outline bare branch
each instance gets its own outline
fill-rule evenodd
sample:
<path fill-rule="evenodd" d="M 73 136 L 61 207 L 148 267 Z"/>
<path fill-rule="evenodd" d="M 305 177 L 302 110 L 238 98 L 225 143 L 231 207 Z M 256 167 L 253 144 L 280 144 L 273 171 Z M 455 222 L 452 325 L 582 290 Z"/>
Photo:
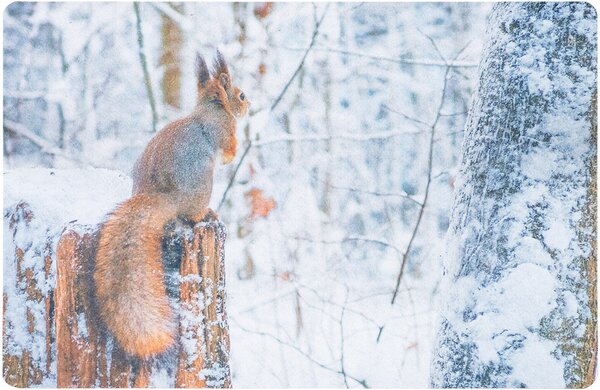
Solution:
<path fill-rule="evenodd" d="M 31 33 L 31 27 L 25 25 L 25 23 L 18 19 L 12 16 L 8 12 L 4 12 L 3 17 L 4 27 L 5 29 L 12 28 L 19 30 L 19 32 L 25 36 L 29 36 Z"/>
<path fill-rule="evenodd" d="M 248 329 L 244 327 L 240 324 L 234 318 L 230 317 L 233 323 L 234 321 L 238 327 L 245 332 L 262 336 L 268 337 L 276 341 L 282 345 L 286 346 L 292 349 L 300 354 L 319 367 L 328 371 L 338 374 L 342 374 L 342 372 L 326 365 L 318 361 L 297 346 L 287 342 L 276 336 L 272 334 L 260 331 L 256 331 Z M 346 373 L 345 372 L 345 376 L 359 384 L 365 388 L 369 388 L 365 379 L 358 379 L 355 377 Z"/>
<path fill-rule="evenodd" d="M 343 324 L 346 308 L 348 301 L 349 291 L 346 285 L 346 291 L 345 300 L 342 308 L 340 317 L 339 321 L 340 335 L 340 370 L 343 376 L 346 388 L 350 388 L 349 387 L 347 379 L 348 377 L 345 370 L 344 359 L 344 346 L 345 342 L 344 337 L 344 328 Z"/>
<path fill-rule="evenodd" d="M 48 92 L 46 91 L 30 91 L 22 90 L 24 91 L 14 90 L 5 90 L 3 95 L 7 98 L 26 99 L 30 99 L 45 98 Z"/>
<path fill-rule="evenodd" d="M 365 236 L 353 236 L 345 237 L 340 240 L 325 240 L 321 239 L 319 240 L 311 238 L 313 237 L 292 236 L 291 238 L 300 241 L 306 241 L 315 243 L 328 244 L 340 244 L 346 242 L 354 241 L 358 241 L 378 244 L 392 249 L 398 253 L 402 253 L 399 248 L 388 242 L 377 239 L 377 238 Z"/>
<path fill-rule="evenodd" d="M 426 127 L 430 129 L 431 125 L 417 118 L 412 117 L 397 110 L 392 109 L 388 106 L 384 104 L 383 107 L 386 110 L 401 116 L 409 120 Z"/>
<path fill-rule="evenodd" d="M 148 3 L 160 12 L 171 19 L 175 23 L 184 31 L 188 31 L 192 28 L 193 24 L 187 17 L 176 10 L 167 3 L 157 2 L 150 2 Z"/>
<path fill-rule="evenodd" d="M 327 4 L 320 19 L 316 22 L 315 26 L 309 47 L 306 50 L 297 68 L 279 95 L 269 109 L 273 111 L 278 104 L 297 75 L 302 68 L 307 57 L 318 36 L 320 26 L 324 19 L 329 8 L 329 4 Z M 217 208 L 217 212 L 225 201 L 226 196 L 234 181 L 238 171 L 249 150 L 253 146 L 258 146 L 258 143 L 253 143 L 249 141 L 240 159 L 232 176 Z"/>
<path fill-rule="evenodd" d="M 335 307 L 342 308 L 342 305 L 321 296 L 317 290 L 307 285 L 298 282 L 297 287 L 302 290 L 307 290 L 315 295 L 321 302 Z M 385 327 L 379 324 L 378 322 L 364 314 L 363 312 L 356 310 L 346 306 L 345 310 L 358 316 L 370 323 L 378 329 Z M 306 306 L 310 308 L 317 309 L 314 305 L 312 305 L 304 295 L 305 294 L 301 294 L 300 296 Z M 323 314 L 333 319 L 333 317 L 327 312 L 323 312 Z M 390 292 L 380 293 L 379 295 L 388 295 Z M 348 301 L 348 303 L 353 303 L 356 301 L 352 302 Z"/>
<path fill-rule="evenodd" d="M 438 107 L 436 116 L 431 126 L 428 158 L 427 171 L 427 178 L 423 201 L 410 239 L 406 249 L 402 257 L 402 260 L 391 302 L 392 306 L 395 303 L 401 280 L 403 276 L 406 263 L 411 249 L 417 234 L 424 212 L 429 195 L 430 186 L 432 181 L 433 149 L 434 144 L 436 127 L 441 117 L 442 107 L 443 107 L 448 83 L 448 77 L 451 67 L 447 65 L 444 73 L 443 84 L 440 100 Z M 454 60 L 464 51 L 469 44 L 468 42 L 458 53 L 455 57 Z M 430 39 L 436 50 L 438 50 L 437 46 L 431 37 L 427 37 Z M 445 64 L 449 62 L 444 59 Z M 440 51 L 437 52 L 443 57 Z"/>
<path fill-rule="evenodd" d="M 462 112 L 448 113 L 440 113 L 440 116 L 444 117 L 459 116 L 463 116 L 468 114 L 468 111 L 460 111 Z"/>
<path fill-rule="evenodd" d="M 448 66 L 452 68 L 474 68 L 478 67 L 478 63 L 463 61 L 458 61 L 454 60 L 447 63 L 440 61 L 424 59 L 408 59 L 394 58 L 351 51 L 328 47 L 313 47 L 312 50 L 317 51 L 323 51 L 372 59 L 380 61 L 391 62 L 397 64 L 418 65 L 422 66 L 443 67 Z M 296 51 L 307 50 L 302 48 L 286 47 L 280 46 L 281 48 L 292 51 Z"/>
<path fill-rule="evenodd" d="M 224 202 L 229 191 L 232 186 L 235 179 L 238 171 L 241 165 L 253 144 L 251 143 L 253 142 L 248 141 L 246 147 L 243 152 L 241 157 L 237 164 L 235 169 L 225 190 L 217 207 L 217 211 L 219 211 Z"/>
<path fill-rule="evenodd" d="M 406 193 L 388 193 L 376 191 L 372 191 L 357 189 L 358 188 L 336 186 L 332 185 L 331 187 L 332 189 L 343 190 L 351 192 L 354 192 L 382 197 L 399 197 L 410 201 L 414 203 L 419 206 L 422 206 L 422 203 L 418 201 Z"/>
<path fill-rule="evenodd" d="M 258 303 L 256 303 L 251 306 L 238 311 L 240 313 L 245 313 L 253 311 L 261 307 L 282 299 L 296 293 L 296 287 L 294 286 L 286 290 Z"/>
<path fill-rule="evenodd" d="M 313 135 L 294 135 L 290 134 L 251 142 L 249 141 L 238 163 L 218 206 L 217 211 L 221 208 L 232 185 L 236 177 L 238 171 L 249 151 L 253 147 L 259 147 L 270 144 L 281 142 L 288 142 L 292 141 L 299 142 L 312 142 L 325 141 L 335 139 L 342 139 L 352 141 L 365 141 L 377 139 L 385 139 L 402 135 L 411 134 L 418 134 L 424 132 L 420 130 L 404 131 L 406 130 L 396 130 L 392 131 L 387 131 L 364 134 L 358 133 L 345 133 L 326 135 L 315 134 Z"/>
<path fill-rule="evenodd" d="M 279 103 L 289 87 L 299 72 L 302 68 L 307 57 L 310 51 L 314 45 L 319 32 L 319 29 L 326 15 L 329 8 L 329 3 L 328 3 L 321 17 L 315 25 L 311 41 L 302 58 L 297 68 L 291 77 L 288 81 L 279 95 L 275 100 L 270 109 L 274 110 Z"/>
<path fill-rule="evenodd" d="M 417 27 L 417 31 L 426 37 L 430 42 L 442 61 L 445 67 L 448 67 L 448 63 L 446 59 L 437 45 L 433 38 L 418 28 Z"/>
<path fill-rule="evenodd" d="M 76 161 L 73 157 L 66 154 L 61 149 L 56 146 L 52 145 L 50 142 L 36 134 L 24 125 L 10 120 L 5 119 L 3 123 L 4 129 L 16 135 L 26 138 L 40 148 L 42 152 L 52 155 L 61 157 Z"/>
<path fill-rule="evenodd" d="M 336 139 L 342 139 L 352 141 L 365 141 L 377 139 L 383 139 L 410 134 L 419 134 L 423 132 L 422 130 L 394 130 L 390 131 L 386 131 L 369 133 L 348 133 L 326 134 L 296 135 L 292 134 L 279 136 L 256 141 L 253 142 L 253 146 L 257 147 L 279 142 L 288 142 L 292 141 L 299 142 L 307 142 L 326 141 Z"/>
<path fill-rule="evenodd" d="M 141 24 L 141 18 L 139 6 L 139 2 L 134 2 L 133 5 L 136 18 L 136 24 L 138 48 L 138 51 L 144 76 L 144 80 L 152 114 L 152 132 L 156 132 L 157 130 L 158 117 L 156 108 L 156 104 L 152 86 L 145 53 L 144 50 L 144 39 Z"/>
<path fill-rule="evenodd" d="M 73 56 L 68 60 L 64 54 L 65 53 L 59 54 L 64 58 L 61 58 L 61 66 L 64 74 L 69 69 L 71 65 L 80 62 L 82 57 L 86 52 L 91 44 L 93 39 L 101 32 L 106 28 L 110 26 L 110 23 L 106 23 L 99 26 L 87 35 L 87 38 L 81 40 L 85 42 L 81 47 L 78 53 Z"/>

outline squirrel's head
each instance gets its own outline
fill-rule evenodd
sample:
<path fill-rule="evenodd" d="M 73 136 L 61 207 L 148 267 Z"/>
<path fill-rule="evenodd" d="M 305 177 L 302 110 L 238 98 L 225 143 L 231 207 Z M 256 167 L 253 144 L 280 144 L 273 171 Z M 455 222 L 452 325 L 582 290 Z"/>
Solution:
<path fill-rule="evenodd" d="M 226 63 L 221 53 L 217 51 L 212 72 L 209 72 L 207 65 L 203 57 L 197 54 L 196 66 L 198 97 L 198 103 L 200 104 L 208 102 L 222 106 L 225 110 L 229 110 L 236 118 L 240 118 L 247 114 L 250 103 L 244 93 L 238 87 L 234 85 Z"/>
<path fill-rule="evenodd" d="M 237 141 L 235 135 L 236 123 L 236 119 L 245 115 L 248 111 L 249 103 L 243 92 L 233 84 L 227 65 L 221 53 L 217 51 L 212 72 L 209 71 L 205 61 L 200 55 L 197 55 L 196 67 L 198 96 L 197 109 L 203 111 L 205 120 L 209 120 L 218 124 L 218 127 L 225 130 L 222 137 L 219 138 L 219 148 L 222 152 L 223 163 L 228 163 L 232 161 L 235 156 Z"/>

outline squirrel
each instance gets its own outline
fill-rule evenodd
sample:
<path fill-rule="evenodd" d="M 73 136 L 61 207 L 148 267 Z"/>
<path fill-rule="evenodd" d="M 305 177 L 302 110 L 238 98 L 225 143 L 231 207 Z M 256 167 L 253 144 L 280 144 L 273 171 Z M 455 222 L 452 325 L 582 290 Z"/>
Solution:
<path fill-rule="evenodd" d="M 108 217 L 101 228 L 93 277 L 100 318 L 125 352 L 135 357 L 144 358 L 164 352 L 174 343 L 176 328 L 175 320 L 167 297 L 162 259 L 162 242 L 164 226 L 171 220 L 180 217 L 197 224 L 208 215 L 217 216 L 208 207 L 211 193 L 215 160 L 221 151 L 223 164 L 231 162 L 235 156 L 237 119 L 243 117 L 248 111 L 249 103 L 242 91 L 233 85 L 227 64 L 218 50 L 211 73 L 204 59 L 198 54 L 196 59 L 197 103 L 191 114 L 167 125 L 153 137 L 133 167 L 133 196 L 119 205 Z"/>

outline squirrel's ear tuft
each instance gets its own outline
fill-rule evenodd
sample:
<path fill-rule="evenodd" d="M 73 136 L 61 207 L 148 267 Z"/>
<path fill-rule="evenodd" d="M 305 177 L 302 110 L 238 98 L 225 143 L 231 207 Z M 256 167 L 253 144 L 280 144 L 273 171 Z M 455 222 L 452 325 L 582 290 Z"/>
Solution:
<path fill-rule="evenodd" d="M 220 52 L 221 51 L 217 50 L 217 54 L 214 61 L 213 77 L 218 78 L 220 78 L 220 75 L 224 73 L 225 74 L 229 75 L 229 72 L 228 67 L 223 56 Z"/>
<path fill-rule="evenodd" d="M 221 73 L 218 78 L 220 84 L 226 91 L 230 89 L 231 87 L 231 80 L 229 74 L 225 73 Z"/>
<path fill-rule="evenodd" d="M 198 53 L 196 53 L 196 72 L 197 82 L 199 87 L 204 87 L 209 79 L 210 77 L 208 67 L 203 57 Z"/>

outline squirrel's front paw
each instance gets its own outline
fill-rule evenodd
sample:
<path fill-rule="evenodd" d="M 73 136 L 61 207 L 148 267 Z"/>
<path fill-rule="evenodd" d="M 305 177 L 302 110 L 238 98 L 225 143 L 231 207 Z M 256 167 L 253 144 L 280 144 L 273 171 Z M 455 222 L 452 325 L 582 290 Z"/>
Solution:
<path fill-rule="evenodd" d="M 212 220 L 218 220 L 219 218 L 218 214 L 214 211 L 212 209 L 208 208 L 206 213 L 204 217 L 203 216 L 202 221 L 207 222 L 211 221 Z"/>
<path fill-rule="evenodd" d="M 214 220 L 218 220 L 218 214 L 209 208 L 205 211 L 203 211 L 196 214 L 190 217 L 190 216 L 186 217 L 185 219 L 190 222 L 191 222 L 193 226 L 199 223 L 204 223 L 209 222 Z"/>
<path fill-rule="evenodd" d="M 204 212 L 204 211 L 197 214 L 190 218 L 187 219 L 192 222 L 194 225 L 203 222 L 210 222 L 214 220 L 218 220 L 218 214 L 209 208 Z"/>

